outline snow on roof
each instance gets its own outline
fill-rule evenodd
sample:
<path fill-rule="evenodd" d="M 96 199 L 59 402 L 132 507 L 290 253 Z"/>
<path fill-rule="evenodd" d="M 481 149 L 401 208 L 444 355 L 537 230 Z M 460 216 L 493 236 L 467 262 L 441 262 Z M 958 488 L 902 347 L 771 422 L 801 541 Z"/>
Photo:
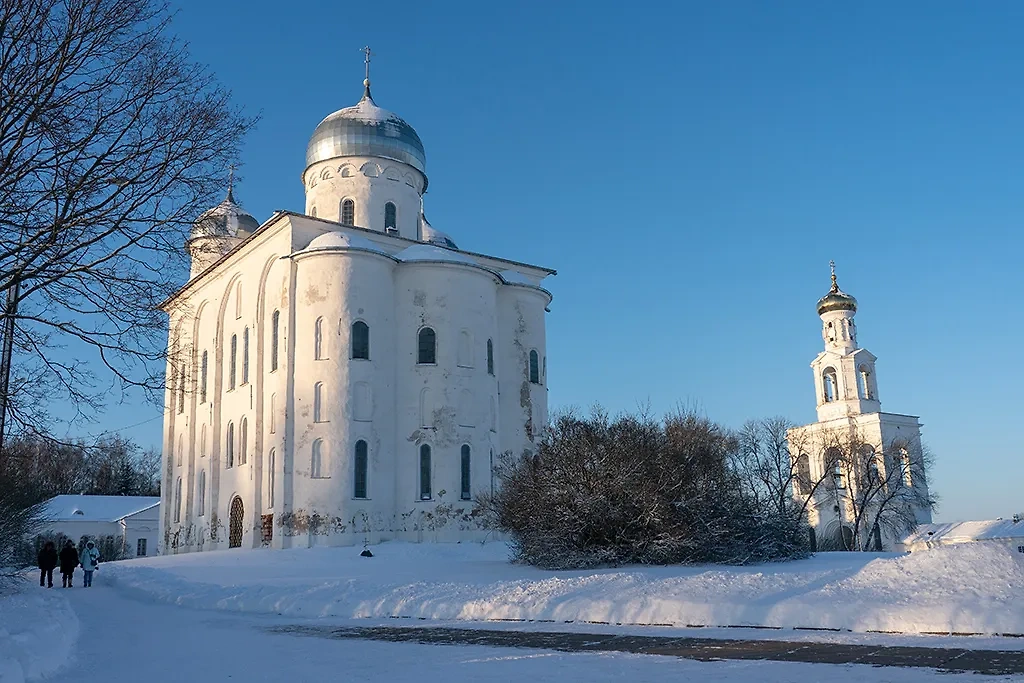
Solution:
<path fill-rule="evenodd" d="M 90 521 L 101 522 L 117 521 L 131 515 L 152 508 L 160 503 L 160 497 L 86 495 L 58 495 L 45 503 L 44 515 L 48 521 Z"/>
<path fill-rule="evenodd" d="M 311 241 L 309 245 L 305 248 L 305 251 L 311 251 L 342 248 L 354 248 L 383 253 L 382 248 L 366 238 L 358 235 L 354 235 L 340 231 L 333 231 L 318 236 Z"/>
<path fill-rule="evenodd" d="M 504 270 L 499 273 L 502 278 L 506 283 L 513 284 L 518 284 L 534 286 L 539 286 L 535 278 L 533 279 L 515 270 Z"/>
<path fill-rule="evenodd" d="M 928 524 L 919 525 L 916 530 L 903 541 L 904 545 L 927 542 L 945 542 L 950 543 L 980 540 L 1024 538 L 1024 521 L 1015 522 L 1011 519 L 989 520 Z"/>
<path fill-rule="evenodd" d="M 396 258 L 404 262 L 427 261 L 442 261 L 479 266 L 480 264 L 470 257 L 454 250 L 428 244 L 417 244 L 409 247 L 396 254 Z"/>

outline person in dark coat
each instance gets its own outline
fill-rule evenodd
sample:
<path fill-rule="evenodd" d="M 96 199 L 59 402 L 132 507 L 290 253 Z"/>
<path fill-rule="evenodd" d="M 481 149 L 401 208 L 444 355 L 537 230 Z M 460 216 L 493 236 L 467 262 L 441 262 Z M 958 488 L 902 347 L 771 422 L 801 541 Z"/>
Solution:
<path fill-rule="evenodd" d="M 73 572 L 79 563 L 79 557 L 78 552 L 71 540 L 68 540 L 59 554 L 59 560 L 60 570 L 62 577 L 62 583 L 63 587 L 68 588 L 72 587 Z"/>
<path fill-rule="evenodd" d="M 41 571 L 40 580 L 40 586 L 53 587 L 53 571 L 58 564 L 58 554 L 55 545 L 52 541 L 47 541 L 36 557 L 38 566 Z"/>

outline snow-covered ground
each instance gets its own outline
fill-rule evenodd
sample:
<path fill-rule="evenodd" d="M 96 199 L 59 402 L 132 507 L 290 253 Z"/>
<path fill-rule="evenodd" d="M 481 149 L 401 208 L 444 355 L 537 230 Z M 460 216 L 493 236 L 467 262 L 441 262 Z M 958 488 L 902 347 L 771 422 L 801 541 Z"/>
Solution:
<path fill-rule="evenodd" d="M 745 626 L 834 629 L 862 632 L 1024 634 L 1024 556 L 994 545 L 970 544 L 905 555 L 823 553 L 805 561 L 749 567 L 635 567 L 589 571 L 553 572 L 509 564 L 504 544 L 418 544 L 386 543 L 373 547 L 375 558 L 361 558 L 358 548 L 334 548 L 213 552 L 151 558 L 103 566 L 103 576 L 130 595 L 191 607 L 303 617 L 377 618 L 404 617 L 443 620 L 523 620 L 685 626 Z"/>
<path fill-rule="evenodd" d="M 53 673 L 65 665 L 71 655 L 79 633 L 79 621 L 71 606 L 59 589 L 41 589 L 27 582 L 18 592 L 0 596 L 0 683 L 21 683 L 26 680 L 35 680 Z"/>

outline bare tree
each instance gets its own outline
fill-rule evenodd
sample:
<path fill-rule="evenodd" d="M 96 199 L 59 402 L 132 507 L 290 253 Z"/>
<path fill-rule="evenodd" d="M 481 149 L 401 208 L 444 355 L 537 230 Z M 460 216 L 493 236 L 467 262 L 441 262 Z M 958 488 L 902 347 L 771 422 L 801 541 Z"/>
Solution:
<path fill-rule="evenodd" d="M 86 420 L 104 405 L 111 388 L 98 385 L 96 369 L 114 374 L 116 391 L 138 386 L 154 397 L 162 392 L 166 335 L 165 320 L 156 305 L 176 288 L 185 272 L 182 247 L 188 224 L 221 193 L 226 170 L 253 120 L 243 116 L 206 68 L 191 61 L 185 45 L 170 34 L 168 7 L 159 0 L 4 0 L 0 5 L 0 291 L 7 292 L 6 320 L 15 324 L 4 342 L 13 345 L 15 371 L 9 387 L 0 387 L 0 399 L 8 399 L 7 413 L 19 429 L 46 432 L 46 406 L 54 400 L 71 403 Z"/>

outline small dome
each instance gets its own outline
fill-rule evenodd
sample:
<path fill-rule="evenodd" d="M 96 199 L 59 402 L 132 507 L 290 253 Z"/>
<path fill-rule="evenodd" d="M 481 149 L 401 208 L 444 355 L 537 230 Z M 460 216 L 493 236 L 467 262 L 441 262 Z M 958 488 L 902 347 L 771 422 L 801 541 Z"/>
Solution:
<path fill-rule="evenodd" d="M 830 291 L 817 302 L 817 311 L 820 316 L 828 312 L 835 311 L 849 310 L 855 312 L 857 309 L 857 302 L 854 297 L 840 290 L 837 283 L 835 272 L 834 263 L 831 263 L 832 273 L 831 277 L 832 281 Z"/>
<path fill-rule="evenodd" d="M 320 161 L 347 156 L 365 156 L 391 159 L 410 165 L 425 174 L 426 159 L 423 145 L 416 131 L 398 115 L 377 106 L 371 96 L 367 85 L 363 98 L 356 105 L 336 111 L 325 118 L 316 128 L 307 146 L 306 163 L 308 167 Z"/>
<path fill-rule="evenodd" d="M 476 265 L 480 265 L 471 258 L 457 251 L 428 244 L 415 244 L 396 254 L 396 258 L 404 262 L 413 262 L 420 261 L 435 262 L 440 261 Z"/>
<path fill-rule="evenodd" d="M 203 213 L 194 223 L 190 235 L 189 240 L 206 237 L 243 237 L 256 231 L 260 224 L 252 215 L 248 213 L 234 200 L 233 191 L 229 188 L 226 198 L 219 204 Z"/>
<path fill-rule="evenodd" d="M 382 252 L 380 247 L 365 237 L 354 235 L 339 231 L 334 231 L 320 235 L 312 240 L 309 245 L 305 248 L 305 252 L 321 250 L 354 248 L 364 250 Z"/>
<path fill-rule="evenodd" d="M 421 214 L 421 231 L 422 241 L 439 246 L 451 249 L 458 249 L 458 247 L 449 235 L 433 228 L 429 223 L 423 214 Z"/>

